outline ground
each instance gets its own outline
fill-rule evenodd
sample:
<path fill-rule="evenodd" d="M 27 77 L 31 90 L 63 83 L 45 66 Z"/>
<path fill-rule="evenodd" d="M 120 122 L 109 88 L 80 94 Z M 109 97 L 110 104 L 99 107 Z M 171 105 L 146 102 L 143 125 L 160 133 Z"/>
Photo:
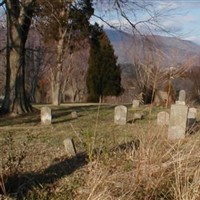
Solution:
<path fill-rule="evenodd" d="M 51 125 L 42 125 L 40 122 L 40 114 L 34 114 L 17 117 L 0 117 L 1 177 L 1 183 L 0 187 L 2 198 L 13 199 L 76 199 L 98 200 L 117 199 L 123 200 L 146 199 L 150 200 L 163 199 L 178 199 L 182 200 L 191 199 L 200 199 L 200 188 L 199 184 L 200 172 L 200 138 L 198 130 L 195 134 L 188 136 L 183 140 L 179 141 L 171 141 L 167 140 L 167 127 L 156 126 L 156 117 L 158 112 L 162 110 L 170 110 L 161 107 L 143 106 L 136 109 L 131 108 L 131 105 L 126 105 L 128 108 L 128 124 L 121 126 L 114 124 L 114 109 L 115 105 L 97 104 L 66 104 L 59 107 L 51 107 L 53 118 Z M 77 157 L 67 157 L 64 147 L 63 142 L 64 138 L 73 138 L 77 151 Z M 144 113 L 144 119 L 132 122 L 135 111 Z M 73 119 L 71 115 L 71 111 L 77 111 L 79 118 Z M 34 105 L 39 110 L 44 105 Z"/>

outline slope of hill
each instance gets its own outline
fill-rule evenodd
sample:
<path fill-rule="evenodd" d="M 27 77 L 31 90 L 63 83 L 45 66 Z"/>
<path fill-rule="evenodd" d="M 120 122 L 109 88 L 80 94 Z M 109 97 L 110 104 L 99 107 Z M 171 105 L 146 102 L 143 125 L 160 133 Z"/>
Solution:
<path fill-rule="evenodd" d="M 130 34 L 114 30 L 107 29 L 106 32 L 115 50 L 116 56 L 118 56 L 118 63 L 135 63 L 137 59 L 143 62 L 157 62 L 159 58 L 161 67 L 162 66 L 176 65 L 177 63 L 182 64 L 188 62 L 192 59 L 193 65 L 199 65 L 200 46 L 190 41 L 184 40 L 174 37 L 167 37 L 155 35 L 149 35 L 145 36 L 137 35 L 130 35 Z"/>

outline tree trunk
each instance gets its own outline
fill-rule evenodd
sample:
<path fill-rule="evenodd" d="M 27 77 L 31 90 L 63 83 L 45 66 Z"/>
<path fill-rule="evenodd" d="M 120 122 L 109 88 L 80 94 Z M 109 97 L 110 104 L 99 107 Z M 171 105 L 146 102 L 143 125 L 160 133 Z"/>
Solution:
<path fill-rule="evenodd" d="M 52 72 L 52 104 L 56 106 L 60 105 L 60 99 L 61 101 L 60 96 L 60 87 L 61 83 L 60 85 L 61 79 L 61 72 L 59 71 L 57 71 L 56 74 L 53 74 Z"/>
<path fill-rule="evenodd" d="M 62 72 L 63 62 L 64 50 L 66 31 L 66 29 L 63 33 L 60 27 L 59 34 L 60 34 L 60 38 L 57 45 L 57 65 L 55 69 L 52 69 L 52 104 L 56 106 L 60 105 L 61 97 L 61 86 Z"/>
<path fill-rule="evenodd" d="M 23 113 L 32 112 L 32 107 L 26 95 L 25 88 L 25 83 L 24 79 L 25 73 L 25 46 L 33 12 L 33 5 L 34 1 L 28 0 L 23 3 L 16 1 L 6 0 L 7 24 L 7 50 L 6 69 L 7 67 L 6 76 L 6 80 L 5 97 L 2 106 L 2 112 L 7 113 L 21 114 Z"/>

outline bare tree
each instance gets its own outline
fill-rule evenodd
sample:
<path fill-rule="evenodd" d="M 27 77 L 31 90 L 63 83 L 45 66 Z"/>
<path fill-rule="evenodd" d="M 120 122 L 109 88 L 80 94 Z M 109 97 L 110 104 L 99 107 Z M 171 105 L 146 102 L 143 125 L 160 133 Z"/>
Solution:
<path fill-rule="evenodd" d="M 88 21 L 90 17 L 93 12 L 92 5 L 90 0 L 75 1 L 75 0 L 66 1 L 62 0 L 57 1 L 41 0 L 39 10 L 39 17 L 40 15 L 39 26 L 41 31 L 44 37 L 44 39 L 51 43 L 56 49 L 56 61 L 55 65 L 51 67 L 51 74 L 52 96 L 52 105 L 59 105 L 61 98 L 61 84 L 63 76 L 64 65 L 64 60 L 72 55 L 74 50 L 76 40 L 83 39 L 83 34 L 88 25 Z"/>

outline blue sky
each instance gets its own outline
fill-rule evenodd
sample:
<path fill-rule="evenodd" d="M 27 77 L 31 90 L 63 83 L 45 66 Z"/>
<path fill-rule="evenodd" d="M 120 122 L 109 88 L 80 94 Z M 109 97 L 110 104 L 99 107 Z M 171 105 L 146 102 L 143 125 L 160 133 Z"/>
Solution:
<path fill-rule="evenodd" d="M 200 0 L 146 0 L 146 3 L 149 3 L 149 7 L 146 9 L 149 10 L 154 11 L 154 14 L 157 15 L 158 23 L 151 21 L 156 24 L 156 26 L 151 24 L 139 23 L 136 28 L 142 32 L 157 34 L 162 35 L 166 35 L 179 37 L 179 38 L 192 41 L 200 45 Z M 97 15 L 99 15 L 103 18 L 110 24 L 126 31 L 131 32 L 130 26 L 127 21 L 123 18 L 116 14 L 115 7 L 113 6 L 108 7 L 100 5 L 97 5 L 98 9 Z M 127 11 L 124 4 L 124 8 L 126 14 L 134 25 L 136 23 L 139 21 L 144 21 L 149 20 L 151 14 L 146 14 L 149 13 L 141 9 L 137 9 L 134 7 L 130 7 Z M 92 19 L 98 23 L 103 24 L 106 29 L 107 25 L 100 20 L 96 18 Z M 159 24 L 167 33 L 160 30 L 158 30 L 157 26 Z M 132 10 L 137 10 L 137 12 L 132 13 Z M 138 0 L 138 2 L 142 2 L 144 0 Z"/>
<path fill-rule="evenodd" d="M 149 4 L 146 10 L 156 13 L 158 20 L 159 24 L 163 29 L 168 31 L 168 33 L 158 30 L 155 26 L 148 24 L 148 29 L 144 22 L 137 25 L 137 29 L 142 32 L 162 35 L 173 36 L 179 37 L 179 38 L 192 41 L 200 45 L 200 0 L 129 0 L 129 2 L 138 2 L 139 5 L 145 1 L 145 4 Z M 116 9 L 115 11 L 115 6 L 106 4 L 109 0 L 101 0 L 97 6 L 96 16 L 97 15 L 101 17 L 110 24 L 118 28 L 128 32 L 133 32 L 129 25 L 127 21 L 118 14 Z M 123 6 L 125 12 L 133 24 L 137 23 L 139 21 L 144 21 L 149 20 L 150 16 L 147 12 L 132 5 L 128 4 L 127 7 L 124 3 Z M 99 19 L 94 17 L 92 20 L 93 22 L 96 21 L 100 24 L 107 28 L 108 26 Z M 102 6 L 102 1 L 105 3 Z M 0 15 L 2 16 L 2 12 Z"/>

